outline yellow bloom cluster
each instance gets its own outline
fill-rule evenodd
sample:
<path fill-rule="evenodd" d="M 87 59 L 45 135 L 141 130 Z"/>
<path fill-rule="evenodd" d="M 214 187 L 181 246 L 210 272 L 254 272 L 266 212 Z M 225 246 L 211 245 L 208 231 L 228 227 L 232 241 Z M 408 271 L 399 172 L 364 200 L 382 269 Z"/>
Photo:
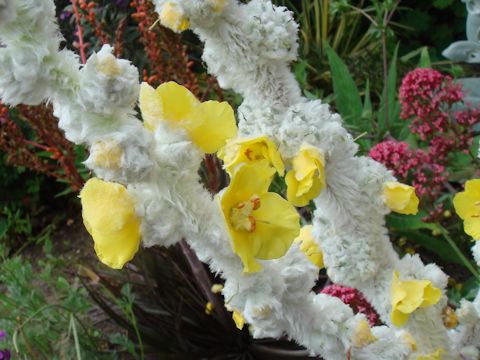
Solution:
<path fill-rule="evenodd" d="M 183 129 L 187 134 L 193 143 L 205 153 L 214 153 L 224 146 L 227 140 L 236 136 L 237 130 L 233 109 L 227 102 L 209 101 L 201 103 L 188 89 L 174 82 L 166 82 L 155 89 L 146 83 L 141 85 L 139 102 L 145 127 L 151 131 L 155 130 L 160 122 L 165 122 L 174 128 Z"/>
<path fill-rule="evenodd" d="M 288 188 L 286 201 L 277 194 L 267 192 L 275 172 L 281 177 L 285 174 L 285 166 L 275 144 L 266 135 L 254 138 L 243 138 L 230 140 L 217 154 L 224 162 L 224 167 L 232 177 L 231 183 L 222 196 L 221 204 L 225 220 L 233 242 L 233 250 L 242 260 L 245 272 L 257 272 L 261 267 L 254 259 L 274 259 L 284 255 L 299 232 L 299 216 L 292 204 L 296 206 L 304 206 L 317 196 L 325 185 L 324 165 L 325 161 L 322 151 L 310 145 L 303 145 L 293 161 L 293 169 L 287 174 L 286 181 Z M 302 242 L 301 249 L 316 266 L 323 267 L 323 255 L 313 239 L 307 239 L 307 231 L 297 240 Z"/>
<path fill-rule="evenodd" d="M 288 186 L 287 193 L 287 199 L 294 205 L 298 207 L 306 206 L 313 199 L 317 197 L 325 186 L 325 171 L 324 173 L 325 160 L 323 152 L 319 149 L 310 145 L 304 144 L 300 149 L 298 154 L 293 160 L 293 169 L 287 173 L 285 180 Z"/>
<path fill-rule="evenodd" d="M 476 240 L 480 240 L 480 179 L 475 179 L 465 182 L 465 191 L 455 195 L 453 202 L 456 211 L 459 216 L 464 222 L 464 231 Z"/>
<path fill-rule="evenodd" d="M 229 232 L 232 239 L 232 246 L 234 251 L 241 259 L 244 266 L 244 272 L 255 272 L 260 270 L 262 266 L 254 259 L 275 259 L 284 255 L 299 232 L 299 215 L 293 206 L 279 195 L 268 191 L 275 170 L 271 167 L 267 161 L 260 161 L 255 163 L 247 163 L 240 167 L 232 177 L 231 182 L 222 195 L 220 201 L 222 212 Z"/>
<path fill-rule="evenodd" d="M 432 285 L 431 281 L 423 280 L 413 280 L 403 281 L 399 279 L 399 274 L 396 270 L 393 275 L 393 279 L 391 287 L 391 306 L 392 304 L 391 320 L 394 325 L 399 327 L 404 325 L 408 321 L 409 315 L 419 308 L 431 306 L 437 303 L 441 297 L 441 290 Z"/>

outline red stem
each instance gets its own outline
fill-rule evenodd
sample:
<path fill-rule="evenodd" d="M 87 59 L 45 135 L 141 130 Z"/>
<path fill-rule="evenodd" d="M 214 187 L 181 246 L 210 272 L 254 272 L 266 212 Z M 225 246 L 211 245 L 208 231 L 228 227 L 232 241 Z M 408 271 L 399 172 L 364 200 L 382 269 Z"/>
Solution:
<path fill-rule="evenodd" d="M 77 5 L 77 0 L 71 0 L 72 5 L 74 14 L 76 20 L 77 28 L 77 34 L 79 43 L 79 47 L 80 56 L 82 64 L 85 64 L 86 62 L 85 46 L 83 38 L 83 30 L 81 25 L 80 16 Z"/>
<path fill-rule="evenodd" d="M 217 193 L 218 189 L 217 172 L 217 170 L 215 162 L 213 155 L 206 154 L 205 158 L 205 162 L 206 164 L 209 183 L 210 190 L 213 194 Z"/>

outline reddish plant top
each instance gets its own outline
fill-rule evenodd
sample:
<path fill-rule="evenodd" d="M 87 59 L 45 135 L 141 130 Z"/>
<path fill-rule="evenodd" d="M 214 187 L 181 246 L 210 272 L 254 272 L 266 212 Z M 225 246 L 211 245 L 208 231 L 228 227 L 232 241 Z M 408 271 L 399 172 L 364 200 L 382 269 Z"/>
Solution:
<path fill-rule="evenodd" d="M 471 156 L 473 161 L 476 161 L 470 149 L 474 138 L 473 126 L 480 122 L 480 110 L 472 108 L 455 111 L 454 106 L 463 104 L 464 93 L 460 84 L 455 84 L 452 78 L 432 69 L 415 69 L 407 74 L 403 79 L 399 96 L 402 109 L 400 117 L 410 121 L 409 128 L 412 134 L 418 136 L 418 141 L 421 148 L 411 149 L 407 143 L 394 140 L 387 140 L 376 145 L 371 149 L 369 154 L 373 159 L 382 163 L 402 182 L 411 183 L 416 189 L 417 195 L 423 197 L 431 206 L 447 185 L 448 175 L 446 168 L 449 164 L 452 152 L 462 152 Z M 432 206 L 433 210 L 427 220 L 431 221 L 436 219 L 443 211 L 443 206 Z"/>
<path fill-rule="evenodd" d="M 321 293 L 336 297 L 343 301 L 343 302 L 351 307 L 354 311 L 356 313 L 360 312 L 366 316 L 368 321 L 371 326 L 379 325 L 380 321 L 378 314 L 372 306 L 365 298 L 361 292 L 354 288 L 346 287 L 336 284 L 327 286 L 321 290 Z"/>

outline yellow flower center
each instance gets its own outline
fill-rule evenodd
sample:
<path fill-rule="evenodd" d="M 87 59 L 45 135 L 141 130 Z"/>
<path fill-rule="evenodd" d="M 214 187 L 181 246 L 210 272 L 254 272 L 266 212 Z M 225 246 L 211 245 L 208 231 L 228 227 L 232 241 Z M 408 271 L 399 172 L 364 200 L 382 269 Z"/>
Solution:
<path fill-rule="evenodd" d="M 121 75 L 121 70 L 118 64 L 117 63 L 117 59 L 112 54 L 108 54 L 101 60 L 96 63 L 96 67 L 97 71 L 109 77 L 115 77 Z"/>
<path fill-rule="evenodd" d="M 268 159 L 268 150 L 267 146 L 263 143 L 255 143 L 248 147 L 244 150 L 244 155 L 251 161 L 259 160 Z"/>
<path fill-rule="evenodd" d="M 253 211 L 258 209 L 261 204 L 260 199 L 257 195 L 253 195 L 249 200 L 239 203 L 230 209 L 230 220 L 235 230 L 241 231 L 254 232 L 256 228 L 256 220 L 252 213 Z"/>

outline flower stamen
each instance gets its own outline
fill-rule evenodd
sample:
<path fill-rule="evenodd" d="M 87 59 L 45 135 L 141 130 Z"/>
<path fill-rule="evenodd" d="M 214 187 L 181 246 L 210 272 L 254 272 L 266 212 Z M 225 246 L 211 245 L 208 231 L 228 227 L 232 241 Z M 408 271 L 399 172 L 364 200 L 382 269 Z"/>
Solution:
<path fill-rule="evenodd" d="M 256 220 L 252 213 L 254 211 L 260 208 L 261 204 L 260 198 L 256 195 L 253 195 L 250 199 L 244 202 L 239 203 L 231 209 L 230 214 L 230 220 L 232 224 L 235 229 L 241 231 L 254 232 L 256 229 Z"/>

